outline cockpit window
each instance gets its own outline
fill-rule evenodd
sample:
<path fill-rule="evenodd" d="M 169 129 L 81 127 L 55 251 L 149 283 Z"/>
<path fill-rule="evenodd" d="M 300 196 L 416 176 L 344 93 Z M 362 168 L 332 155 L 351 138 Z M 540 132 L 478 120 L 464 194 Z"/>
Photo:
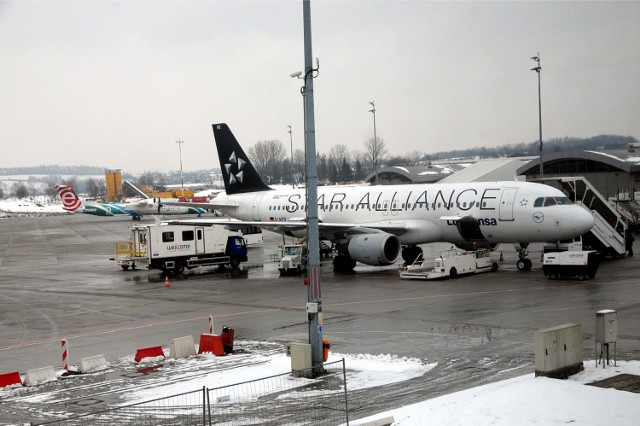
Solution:
<path fill-rule="evenodd" d="M 565 197 L 539 197 L 534 202 L 534 207 L 550 206 L 557 205 L 571 205 L 572 203 L 569 198 Z"/>
<path fill-rule="evenodd" d="M 573 203 L 566 197 L 555 197 L 555 200 L 558 205 L 569 205 Z"/>

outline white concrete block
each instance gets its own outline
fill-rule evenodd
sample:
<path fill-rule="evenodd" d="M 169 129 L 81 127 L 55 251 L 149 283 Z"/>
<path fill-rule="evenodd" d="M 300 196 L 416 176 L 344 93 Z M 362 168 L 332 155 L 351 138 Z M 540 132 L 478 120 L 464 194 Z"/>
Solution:
<path fill-rule="evenodd" d="M 189 335 L 184 337 L 173 339 L 171 340 L 170 351 L 170 358 L 176 359 L 181 358 L 186 358 L 193 355 L 196 355 L 195 345 L 194 341 L 193 336 Z"/>
<path fill-rule="evenodd" d="M 28 370 L 24 381 L 24 386 L 31 386 L 42 383 L 57 380 L 57 379 L 53 366 L 43 368 Z"/>
<path fill-rule="evenodd" d="M 101 369 L 106 368 L 107 364 L 106 360 L 104 355 L 98 355 L 96 356 L 81 358 L 78 368 L 78 372 L 85 373 Z"/>

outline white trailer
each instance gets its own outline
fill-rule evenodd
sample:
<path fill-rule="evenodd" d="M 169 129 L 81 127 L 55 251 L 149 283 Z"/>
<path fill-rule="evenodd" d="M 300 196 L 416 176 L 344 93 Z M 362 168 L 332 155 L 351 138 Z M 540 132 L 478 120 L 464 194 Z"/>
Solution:
<path fill-rule="evenodd" d="M 235 232 L 230 231 L 220 225 L 208 226 L 173 224 L 160 224 L 158 225 L 139 225 L 131 228 L 131 238 L 129 242 L 122 242 L 116 243 L 116 256 L 114 260 L 124 269 L 142 267 L 148 269 L 158 269 L 164 271 L 174 271 L 180 273 L 187 269 L 203 266 L 219 265 L 237 268 L 241 262 L 247 261 L 247 249 L 243 238 Z"/>
<path fill-rule="evenodd" d="M 427 280 L 449 278 L 454 278 L 460 275 L 480 273 L 494 271 L 498 270 L 498 264 L 492 261 L 489 249 L 481 249 L 471 252 L 461 252 L 455 249 L 440 252 L 440 256 L 431 261 L 423 260 L 421 256 L 411 265 L 404 270 L 400 272 L 400 279 Z"/>
<path fill-rule="evenodd" d="M 576 277 L 581 280 L 595 277 L 599 265 L 600 257 L 596 251 L 564 251 L 560 252 L 545 253 L 543 257 L 543 273 L 551 279 L 556 279 L 562 277 Z"/>

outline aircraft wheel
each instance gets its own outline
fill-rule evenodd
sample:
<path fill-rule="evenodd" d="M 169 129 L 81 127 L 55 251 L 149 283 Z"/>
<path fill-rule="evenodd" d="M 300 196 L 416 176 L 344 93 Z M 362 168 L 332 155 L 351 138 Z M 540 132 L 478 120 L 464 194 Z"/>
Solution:
<path fill-rule="evenodd" d="M 411 247 L 406 247 L 402 252 L 402 257 L 406 264 L 413 264 L 415 261 L 422 253 L 423 252 L 421 248 L 416 246 L 409 246 Z"/>
<path fill-rule="evenodd" d="M 531 270 L 532 266 L 532 261 L 529 259 L 524 259 L 524 264 L 525 269 L 523 270 L 527 271 Z"/>
<path fill-rule="evenodd" d="M 121 267 L 123 270 L 127 270 L 129 269 L 129 265 L 121 265 Z"/>
<path fill-rule="evenodd" d="M 352 271 L 355 267 L 356 263 L 354 260 L 347 256 L 343 255 L 339 255 L 334 258 L 333 263 L 335 272 L 348 272 Z"/>
<path fill-rule="evenodd" d="M 521 259 L 517 261 L 516 265 L 518 270 L 523 271 L 525 270 L 525 264 L 524 259 Z"/>

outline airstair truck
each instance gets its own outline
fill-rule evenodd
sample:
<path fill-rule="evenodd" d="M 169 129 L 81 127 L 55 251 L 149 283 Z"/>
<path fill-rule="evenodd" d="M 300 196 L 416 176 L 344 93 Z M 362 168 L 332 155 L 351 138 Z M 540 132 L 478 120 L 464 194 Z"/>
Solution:
<path fill-rule="evenodd" d="M 241 235 L 226 229 L 222 225 L 203 226 L 172 224 L 149 225 L 135 226 L 131 228 L 132 236 L 128 245 L 129 251 L 125 250 L 126 243 L 117 243 L 115 260 L 124 270 L 141 266 L 150 269 L 157 269 L 165 272 L 170 271 L 181 273 L 186 269 L 190 269 L 200 266 L 209 266 L 216 265 L 224 267 L 238 268 L 241 262 L 247 262 L 247 250 L 244 240 Z"/>

